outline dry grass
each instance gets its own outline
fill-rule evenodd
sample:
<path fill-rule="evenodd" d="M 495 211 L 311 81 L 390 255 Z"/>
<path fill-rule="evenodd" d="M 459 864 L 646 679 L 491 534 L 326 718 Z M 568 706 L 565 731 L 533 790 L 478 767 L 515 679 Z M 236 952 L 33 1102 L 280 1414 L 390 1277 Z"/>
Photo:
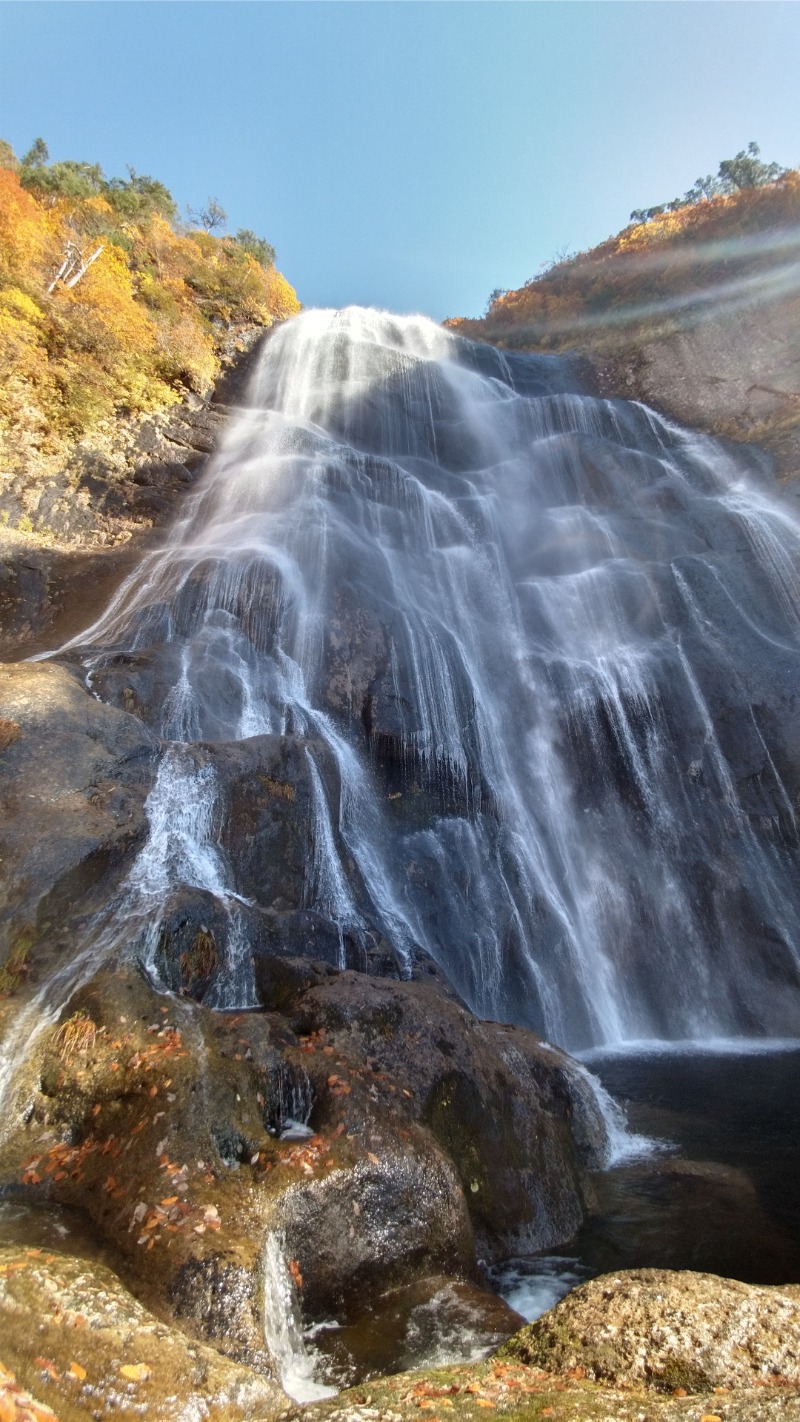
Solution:
<path fill-rule="evenodd" d="M 193 983 L 208 980 L 218 966 L 218 957 L 213 935 L 202 926 L 189 949 L 182 953 L 180 960 L 181 978 L 185 988 L 189 988 Z"/>
<path fill-rule="evenodd" d="M 54 1042 L 59 1055 L 64 1064 L 69 1063 L 75 1056 L 88 1054 L 94 1047 L 97 1035 L 97 1026 L 84 1010 L 79 1010 L 63 1023 L 56 1032 Z"/>
<path fill-rule="evenodd" d="M 20 732 L 18 724 L 11 720 L 0 717 L 0 753 L 6 750 L 12 743 L 18 739 Z"/>
<path fill-rule="evenodd" d="M 31 945 L 31 938 L 26 936 L 19 940 L 12 948 L 5 963 L 0 970 L 0 994 L 11 994 L 20 986 L 28 970 L 27 959 Z"/>

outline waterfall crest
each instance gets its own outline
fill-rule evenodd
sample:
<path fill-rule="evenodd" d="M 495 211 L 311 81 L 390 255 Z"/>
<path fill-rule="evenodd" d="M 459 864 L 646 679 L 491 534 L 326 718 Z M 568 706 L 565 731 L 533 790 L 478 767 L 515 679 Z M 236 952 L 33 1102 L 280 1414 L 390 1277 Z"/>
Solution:
<path fill-rule="evenodd" d="M 795 1034 L 800 1030 L 800 913 L 795 812 L 800 784 L 800 527 L 746 459 L 637 405 L 586 396 L 569 359 L 510 355 L 462 341 L 426 319 L 354 309 L 307 312 L 276 331 L 265 344 L 248 396 L 164 548 L 147 556 L 98 622 L 58 653 L 82 660 L 95 693 L 111 699 L 133 685 L 142 713 L 169 742 L 238 743 L 261 737 L 301 737 L 313 788 L 307 882 L 296 908 L 331 922 L 340 940 L 381 937 L 405 974 L 422 951 L 437 961 L 478 1014 L 522 1023 L 572 1049 L 632 1039 Z M 176 803 L 183 825 L 170 836 L 160 811 L 152 832 L 174 848 L 159 864 L 171 891 L 201 883 L 235 922 L 213 1005 L 235 1005 L 252 990 L 252 974 L 231 960 L 252 954 L 252 894 L 238 882 L 235 854 L 221 867 L 204 820 L 201 858 L 185 848 L 193 814 Z M 148 943 L 154 943 L 152 843 L 128 888 L 147 890 Z M 209 796 L 202 773 L 184 784 Z"/>

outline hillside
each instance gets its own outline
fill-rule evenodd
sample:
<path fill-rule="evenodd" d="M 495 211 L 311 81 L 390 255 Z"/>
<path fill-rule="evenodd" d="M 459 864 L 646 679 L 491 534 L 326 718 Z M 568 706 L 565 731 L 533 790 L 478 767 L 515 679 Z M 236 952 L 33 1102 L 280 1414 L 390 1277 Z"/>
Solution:
<path fill-rule="evenodd" d="M 630 225 L 595 248 L 561 260 L 517 290 L 495 293 L 482 320 L 455 318 L 445 324 L 458 333 L 511 350 L 584 352 L 597 393 L 639 399 L 689 424 L 732 439 L 762 442 L 772 451 L 784 478 L 796 477 L 800 464 L 800 293 L 797 262 L 800 222 L 800 171 L 794 169 L 760 184 L 710 196 L 690 191 L 687 199 L 634 215 Z"/>
<path fill-rule="evenodd" d="M 100 462 L 105 475 L 132 473 L 142 442 L 142 422 L 149 422 L 144 446 L 163 433 L 166 420 L 200 409 L 224 367 L 271 325 L 301 309 L 294 290 L 274 266 L 274 249 L 252 232 L 215 236 L 226 216 L 213 198 L 190 226 L 180 223 L 173 196 L 158 180 L 129 171 L 128 179 L 106 178 L 99 166 L 81 162 L 48 163 L 46 146 L 39 139 L 21 162 L 6 143 L 0 148 L 0 520 L 6 527 L 44 538 L 108 540 L 102 519 L 74 520 L 74 506 L 94 502 L 84 480 Z"/>

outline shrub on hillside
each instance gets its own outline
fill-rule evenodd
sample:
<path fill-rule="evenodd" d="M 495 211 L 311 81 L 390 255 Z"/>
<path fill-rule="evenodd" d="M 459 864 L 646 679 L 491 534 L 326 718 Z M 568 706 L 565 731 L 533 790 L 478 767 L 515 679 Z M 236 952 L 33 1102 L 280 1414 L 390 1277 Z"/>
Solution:
<path fill-rule="evenodd" d="M 246 229 L 231 237 L 218 237 L 208 230 L 187 231 L 178 225 L 175 201 L 162 183 L 129 167 L 127 179 L 107 179 L 99 165 L 70 161 L 50 163 L 46 145 L 38 139 L 20 161 L 8 144 L 0 142 L 0 427 L 12 457 L 17 443 L 57 446 L 65 435 L 78 436 L 118 409 L 136 412 L 169 405 L 187 388 L 204 392 L 218 374 L 220 344 L 231 324 L 255 323 L 267 326 L 300 310 L 295 292 L 274 267 L 274 248 Z"/>

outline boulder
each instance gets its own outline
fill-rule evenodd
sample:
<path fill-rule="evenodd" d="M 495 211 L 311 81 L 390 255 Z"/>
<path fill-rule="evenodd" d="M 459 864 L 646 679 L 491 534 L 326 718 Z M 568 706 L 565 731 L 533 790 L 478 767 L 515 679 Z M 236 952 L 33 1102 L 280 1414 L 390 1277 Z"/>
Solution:
<path fill-rule="evenodd" d="M 590 1380 L 689 1393 L 759 1385 L 800 1386 L 800 1290 L 795 1287 L 761 1287 L 702 1273 L 644 1269 L 600 1276 L 576 1288 L 551 1311 L 524 1329 L 500 1350 L 500 1356 L 559 1373 L 577 1369 Z"/>
<path fill-rule="evenodd" d="M 472 1334 L 484 1340 L 512 1330 L 516 1320 L 482 1287 L 475 1250 L 484 1258 L 563 1241 L 574 1232 L 591 1197 L 590 1171 L 603 1154 L 603 1124 L 579 1067 L 526 1032 L 476 1021 L 433 971 L 407 983 L 334 969 L 328 962 L 282 959 L 269 1011 L 215 1013 L 189 997 L 159 996 L 133 964 L 118 960 L 96 971 L 54 1020 L 27 999 L 26 1016 L 7 1022 L 5 1048 L 15 1062 L 0 1160 L 0 1183 L 43 1211 L 56 1204 L 82 1212 L 112 1254 L 123 1280 L 147 1306 L 178 1321 L 189 1334 L 264 1372 L 287 1371 L 279 1324 L 294 1309 L 301 1352 L 304 1331 L 334 1319 L 340 1327 L 335 1368 L 352 1347 L 348 1377 L 379 1366 L 378 1356 L 400 1368 L 413 1353 L 408 1334 L 413 1311 L 442 1295 L 415 1323 L 430 1342 L 452 1319 L 470 1314 Z M 364 1346 L 364 1319 L 383 1319 L 377 1355 Z"/>
<path fill-rule="evenodd" d="M 232 1363 L 212 1348 L 191 1340 L 144 1308 L 106 1265 L 35 1248 L 0 1248 L 0 1315 L 5 1365 L 12 1367 L 17 1379 L 53 1408 L 51 1415 L 69 1422 L 108 1416 L 131 1420 L 147 1414 L 161 1422 L 174 1422 L 194 1416 L 228 1422 L 257 1416 L 265 1420 L 278 1416 L 287 1406 L 287 1398 L 274 1383 L 245 1367 Z M 22 1419 L 25 1413 L 0 1411 L 0 1415 Z"/>

